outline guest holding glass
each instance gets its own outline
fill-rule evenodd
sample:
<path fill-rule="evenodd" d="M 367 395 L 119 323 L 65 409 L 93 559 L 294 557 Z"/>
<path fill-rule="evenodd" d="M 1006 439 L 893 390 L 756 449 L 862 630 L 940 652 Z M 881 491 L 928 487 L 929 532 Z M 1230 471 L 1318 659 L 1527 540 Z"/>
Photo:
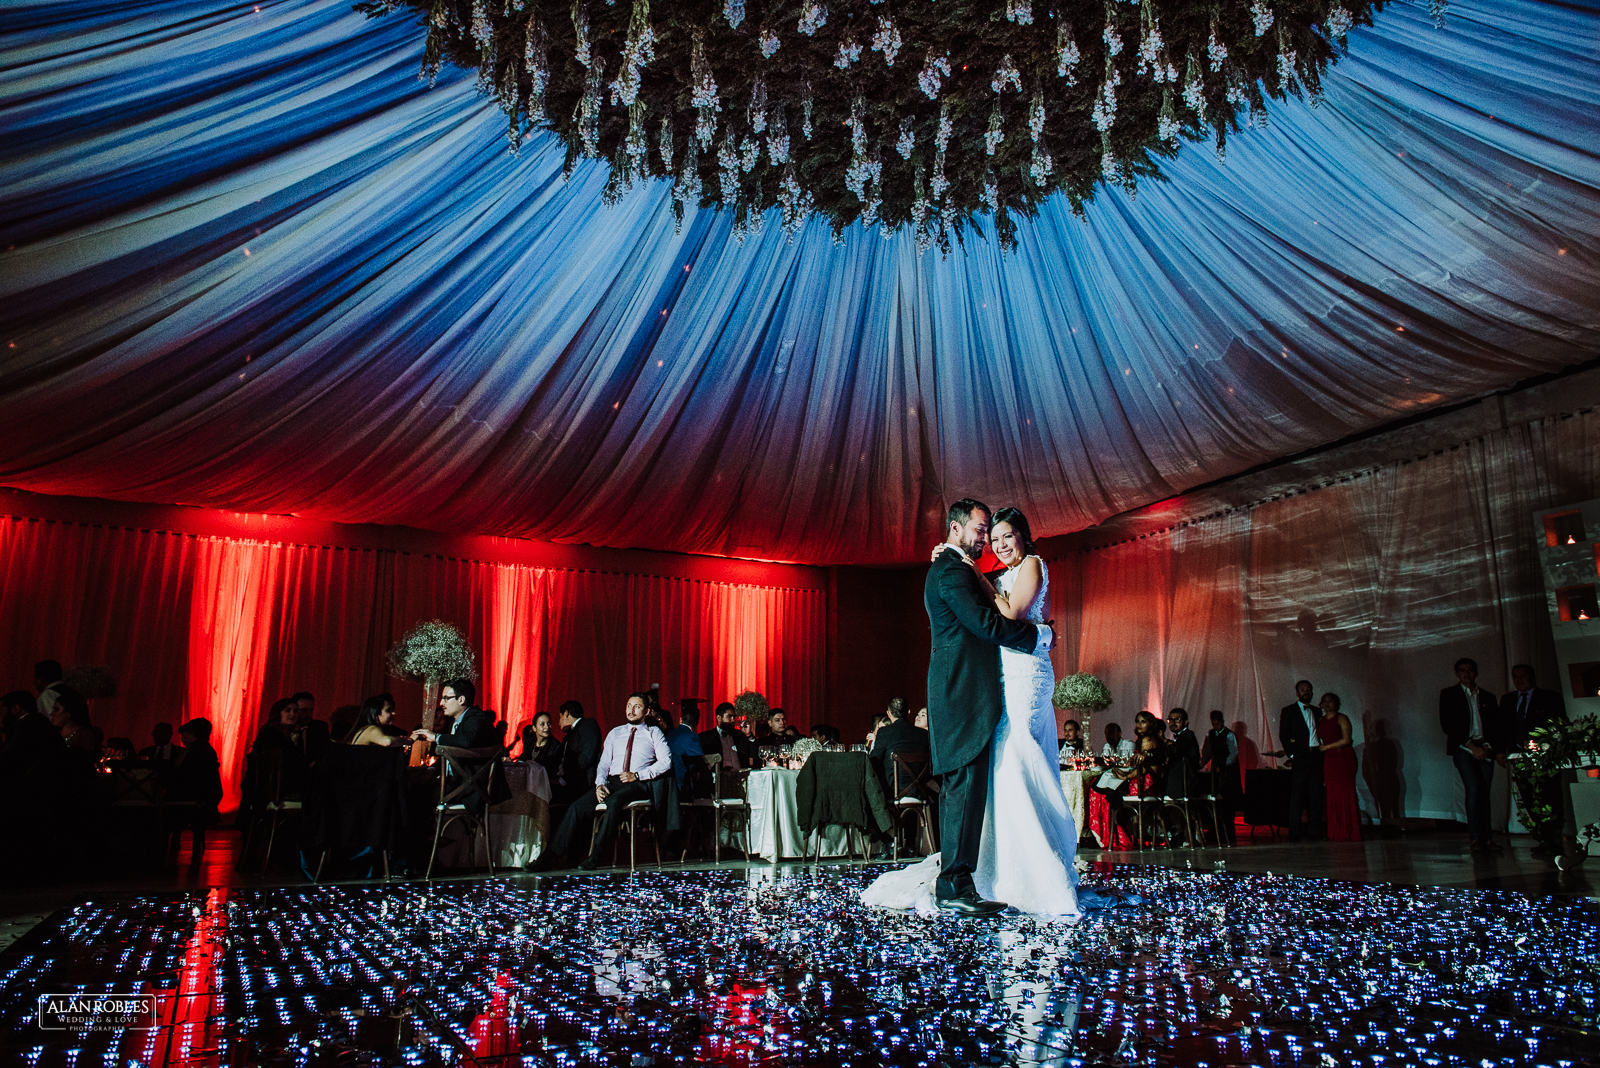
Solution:
<path fill-rule="evenodd" d="M 1323 757 L 1323 774 L 1326 796 L 1327 837 L 1333 841 L 1361 841 L 1360 815 L 1355 786 L 1357 760 L 1352 744 L 1352 730 L 1349 718 L 1340 711 L 1341 700 L 1337 694 L 1328 691 L 1321 698 L 1319 704 L 1322 714 L 1317 723 L 1317 736 Z"/>

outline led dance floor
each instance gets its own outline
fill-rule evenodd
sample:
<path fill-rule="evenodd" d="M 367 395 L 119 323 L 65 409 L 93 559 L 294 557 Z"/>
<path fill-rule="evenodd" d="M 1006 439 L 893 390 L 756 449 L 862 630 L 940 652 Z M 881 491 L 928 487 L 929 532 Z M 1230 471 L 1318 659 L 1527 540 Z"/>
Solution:
<path fill-rule="evenodd" d="M 1133 901 L 1070 926 L 1011 916 L 988 922 L 869 912 L 855 894 L 881 868 L 731 869 L 378 886 L 319 886 L 96 900 L 60 912 L 0 957 L 0 1057 L 6 1063 L 51 1066 L 458 1064 L 611 1065 L 1344 1065 L 1600 1065 L 1600 923 L 1589 901 L 1282 877 L 1104 866 L 1085 875 L 1086 883 Z M 157 1026 L 143 1030 L 41 1031 L 34 1020 L 38 994 L 153 991 Z"/>

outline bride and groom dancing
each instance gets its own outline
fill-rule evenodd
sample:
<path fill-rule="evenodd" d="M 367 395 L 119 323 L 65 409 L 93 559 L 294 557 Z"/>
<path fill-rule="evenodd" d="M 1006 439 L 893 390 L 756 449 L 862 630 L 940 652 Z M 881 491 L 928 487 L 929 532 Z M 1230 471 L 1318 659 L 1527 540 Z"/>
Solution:
<path fill-rule="evenodd" d="M 963 498 L 948 511 L 947 540 L 936 549 L 923 598 L 933 632 L 928 682 L 928 710 L 933 774 L 941 776 L 940 825 L 942 852 L 913 865 L 886 873 L 862 893 L 866 904 L 925 912 L 940 910 L 970 916 L 993 916 L 1010 905 L 1034 915 L 1075 918 L 1081 915 L 1075 866 L 1077 831 L 1059 781 L 1055 715 L 1051 699 L 1055 679 L 1048 655 L 1055 636 L 1047 620 L 1049 572 L 1035 553 L 1026 517 L 1013 507 L 993 513 L 981 502 Z M 986 543 L 1006 568 L 992 584 L 975 567 Z"/>

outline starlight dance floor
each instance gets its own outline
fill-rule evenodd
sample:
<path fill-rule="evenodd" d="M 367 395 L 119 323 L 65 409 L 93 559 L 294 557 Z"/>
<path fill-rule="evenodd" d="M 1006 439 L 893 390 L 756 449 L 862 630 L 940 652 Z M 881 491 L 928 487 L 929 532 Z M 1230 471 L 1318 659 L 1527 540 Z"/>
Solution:
<path fill-rule="evenodd" d="M 0 956 L 0 1060 L 37 1066 L 460 1064 L 585 1065 L 1299 1065 L 1600 1065 L 1600 923 L 1587 900 L 1149 868 L 1102 868 L 1085 882 L 1136 901 L 1068 926 L 1014 916 L 988 922 L 869 913 L 854 895 L 879 868 L 741 869 L 378 886 L 255 889 L 97 900 L 61 912 Z M 34 1021 L 40 993 L 154 992 L 156 1027 L 141 1030 L 41 1031 Z"/>

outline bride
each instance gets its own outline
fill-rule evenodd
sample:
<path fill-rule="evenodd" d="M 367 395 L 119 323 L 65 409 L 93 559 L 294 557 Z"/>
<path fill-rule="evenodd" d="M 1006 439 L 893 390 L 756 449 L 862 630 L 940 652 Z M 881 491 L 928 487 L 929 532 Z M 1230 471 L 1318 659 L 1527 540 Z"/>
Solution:
<path fill-rule="evenodd" d="M 1047 652 L 1027 653 L 1000 647 L 1004 709 L 991 744 L 992 765 L 978 865 L 971 877 L 981 897 L 1007 903 L 1029 914 L 1077 919 L 1081 915 L 1075 866 L 1077 831 L 1060 784 L 1056 743 L 1056 719 L 1051 699 L 1055 679 Z M 989 547 L 1006 568 L 992 585 L 980 572 L 979 579 L 993 596 L 997 610 L 1009 618 L 1045 623 L 1048 607 L 1049 572 L 1035 552 L 1027 520 L 1019 510 L 1005 507 L 994 515 Z M 862 893 L 864 903 L 889 908 L 934 912 L 934 886 L 941 866 L 937 853 L 912 866 L 885 873 Z"/>

